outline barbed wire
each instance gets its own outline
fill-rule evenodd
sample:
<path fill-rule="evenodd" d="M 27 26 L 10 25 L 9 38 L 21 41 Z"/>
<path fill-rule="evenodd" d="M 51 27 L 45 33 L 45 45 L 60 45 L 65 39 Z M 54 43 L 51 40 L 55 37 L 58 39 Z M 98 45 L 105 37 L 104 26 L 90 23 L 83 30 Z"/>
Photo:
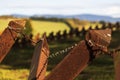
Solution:
<path fill-rule="evenodd" d="M 65 53 L 66 53 L 72 49 L 79 44 L 76 43 L 75 44 L 71 46 L 56 52 L 51 54 L 48 58 L 51 58 L 49 59 L 56 57 Z M 25 38 L 29 40 L 36 45 L 36 44 L 40 41 L 36 42 L 31 39 L 21 31 L 21 28 L 13 28 L 9 26 L 8 25 L 8 29 L 20 34 Z M 13 39 L 15 40 L 14 37 Z"/>
<path fill-rule="evenodd" d="M 75 44 L 71 46 L 56 52 L 51 54 L 48 58 L 50 58 L 50 59 L 58 56 L 66 53 L 72 49 L 79 44 L 77 43 L 75 43 Z M 36 42 L 29 38 L 29 36 L 28 36 L 21 31 L 23 29 L 19 28 L 15 28 L 8 26 L 9 31 L 10 30 L 14 30 L 13 31 L 20 34 L 25 38 L 29 40 L 36 45 L 36 44 L 40 41 Z M 102 53 L 106 53 L 111 55 L 114 50 L 106 52 L 102 52 Z M 120 50 L 120 49 L 115 50 L 117 51 Z M 13 36 L 12 36 L 14 40 L 15 40 Z M 12 33 L 11 32 L 11 34 L 12 34 Z"/>
<path fill-rule="evenodd" d="M 78 45 L 76 42 L 75 44 L 62 50 L 61 50 L 50 55 L 49 58 L 53 58 L 66 53 Z"/>
<path fill-rule="evenodd" d="M 42 68 L 39 73 L 37 77 L 35 78 L 39 78 L 41 75 L 41 74 L 43 71 L 48 61 L 48 59 L 52 59 L 58 56 L 62 55 L 66 53 L 75 47 L 78 46 L 78 43 L 75 43 L 75 44 L 62 50 L 56 52 L 51 54 L 48 58 L 48 55 L 47 58 L 45 62 L 42 67 Z M 26 35 L 21 31 L 21 28 L 13 28 L 9 26 L 8 25 L 8 29 L 11 31 L 12 30 L 15 32 L 20 34 L 25 38 L 31 41 L 32 43 L 36 44 L 40 41 L 36 42 L 35 42 Z M 106 53 L 111 55 L 112 53 L 113 52 L 110 51 L 106 52 Z M 120 51 L 120 48 L 115 50 L 116 52 L 119 51 Z M 11 34 L 12 34 L 12 33 L 11 32 Z M 14 39 L 14 38 L 13 37 L 13 39 Z M 46 54 L 45 53 L 45 55 L 46 55 Z"/>

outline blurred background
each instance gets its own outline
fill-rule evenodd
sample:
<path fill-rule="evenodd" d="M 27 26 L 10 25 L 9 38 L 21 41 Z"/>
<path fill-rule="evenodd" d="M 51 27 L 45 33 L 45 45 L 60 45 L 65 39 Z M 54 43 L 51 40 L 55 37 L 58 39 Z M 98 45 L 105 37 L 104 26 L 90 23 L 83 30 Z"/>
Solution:
<path fill-rule="evenodd" d="M 119 38 L 120 32 L 120 1 L 118 0 L 65 0 L 19 0 L 21 1 L 13 0 L 3 0 L 1 1 L 0 2 L 0 36 L 4 30 L 8 25 L 9 21 L 15 19 L 22 19 L 26 20 L 25 30 L 22 32 L 28 37 L 35 42 L 38 42 L 41 38 L 44 33 L 47 35 L 47 39 L 49 46 L 50 50 L 50 54 L 60 51 L 84 39 L 86 32 L 87 31 L 91 29 L 103 29 L 108 28 L 112 29 L 112 40 L 108 50 L 112 50 L 120 46 L 120 36 Z M 31 61 L 33 53 L 35 46 L 30 40 L 25 38 L 21 35 L 19 35 L 19 36 L 9 53 L 5 58 L 1 64 L 0 62 L 0 80 L 27 80 L 29 73 Z M 107 55 L 101 55 L 92 62 L 75 80 L 114 80 L 114 66 L 113 59 L 111 56 Z M 46 75 L 50 73 L 53 68 L 66 56 L 69 51 L 68 52 L 49 60 L 48 67 L 48 69 Z"/>

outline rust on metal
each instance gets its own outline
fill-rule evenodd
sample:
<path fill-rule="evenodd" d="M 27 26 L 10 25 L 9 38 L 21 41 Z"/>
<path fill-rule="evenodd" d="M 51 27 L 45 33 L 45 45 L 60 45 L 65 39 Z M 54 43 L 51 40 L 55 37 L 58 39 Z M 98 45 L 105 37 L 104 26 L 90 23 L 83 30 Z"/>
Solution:
<path fill-rule="evenodd" d="M 12 30 L 7 27 L 3 32 L 0 37 L 0 62 L 2 62 L 2 61 L 9 51 L 14 43 L 15 43 L 15 40 L 13 40 L 17 38 L 17 33 L 16 32 Z M 20 28 L 19 32 L 20 31 L 21 31 L 25 25 L 25 20 L 12 20 L 14 21 L 10 21 L 8 25 L 9 27 L 14 28 Z"/>
<path fill-rule="evenodd" d="M 89 59 L 89 52 L 87 48 L 86 43 L 85 41 L 81 41 L 78 45 L 79 46 L 74 47 L 64 59 L 64 60 L 61 61 L 52 71 L 45 79 L 46 80 L 73 80 L 79 73 L 83 71 L 86 66 L 88 65 Z"/>
<path fill-rule="evenodd" d="M 113 53 L 114 64 L 115 72 L 115 80 L 120 80 L 120 47 L 119 47 L 119 51 L 117 51 L 118 49 L 116 49 Z"/>
<path fill-rule="evenodd" d="M 108 45 L 110 44 L 111 36 L 111 30 L 107 29 L 109 30 L 90 30 L 86 36 L 86 40 L 81 41 L 76 47 L 74 47 L 64 59 L 64 60 L 61 61 L 52 71 L 48 76 L 46 76 L 45 80 L 71 80 L 75 79 L 76 76 L 83 71 L 88 64 L 90 59 L 91 59 L 91 54 L 93 54 L 96 50 L 100 50 L 107 51 L 103 49 L 107 49 Z M 90 45 L 89 43 L 90 39 L 91 40 L 90 44 L 91 43 Z"/>
<path fill-rule="evenodd" d="M 111 29 L 107 29 L 103 30 L 89 30 L 86 36 L 87 43 L 88 41 L 92 47 L 93 50 L 101 49 L 102 51 L 107 52 L 107 48 L 109 45 L 111 41 Z"/>
<path fill-rule="evenodd" d="M 37 43 L 39 44 L 37 44 L 35 49 L 34 52 L 31 65 L 30 74 L 28 80 L 44 80 L 47 66 L 47 61 L 49 54 L 49 49 L 45 35 L 42 40 Z"/>

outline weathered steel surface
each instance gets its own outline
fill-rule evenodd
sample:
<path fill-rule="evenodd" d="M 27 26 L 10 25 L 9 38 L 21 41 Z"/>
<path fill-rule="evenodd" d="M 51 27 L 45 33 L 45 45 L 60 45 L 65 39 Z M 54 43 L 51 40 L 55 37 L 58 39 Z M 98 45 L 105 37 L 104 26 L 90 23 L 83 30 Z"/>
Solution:
<path fill-rule="evenodd" d="M 115 51 L 113 54 L 114 63 L 115 71 L 115 80 L 120 80 L 120 51 Z"/>
<path fill-rule="evenodd" d="M 95 49 L 96 52 L 96 50 L 107 51 L 107 48 L 110 43 L 111 37 L 111 30 L 107 29 L 108 30 L 90 30 L 86 36 L 86 41 L 84 41 L 84 40 L 80 42 L 78 46 L 74 47 L 72 51 L 70 51 L 68 55 L 64 58 L 65 59 L 61 61 L 45 79 L 46 80 L 71 80 L 75 79 L 76 76 L 84 70 L 84 69 L 88 64 L 89 60 L 93 57 L 90 56 L 93 55 Z M 87 45 L 86 43 L 87 40 Z M 89 44 L 90 43 L 92 44 Z"/>
<path fill-rule="evenodd" d="M 43 40 L 40 41 L 36 46 L 33 56 L 31 66 L 30 74 L 28 80 L 44 80 L 47 66 L 47 60 L 49 55 L 49 51 L 48 44 L 47 43 L 46 38 L 44 35 Z"/>
<path fill-rule="evenodd" d="M 87 42 L 89 42 L 92 47 L 92 50 L 101 50 L 107 52 L 107 48 L 109 45 L 111 41 L 111 29 L 107 29 L 103 30 L 91 30 L 87 33 L 86 38 Z"/>
<path fill-rule="evenodd" d="M 64 59 L 64 60 L 61 61 L 53 70 L 45 79 L 46 80 L 73 80 L 79 73 L 83 71 L 86 66 L 88 65 L 89 59 L 89 54 L 90 54 L 87 48 L 85 41 L 81 41 L 78 45 L 79 46 L 74 47 Z"/>
<path fill-rule="evenodd" d="M 9 51 L 14 43 L 15 43 L 15 40 L 13 40 L 17 38 L 17 33 L 15 31 L 11 30 L 8 28 L 6 28 L 3 32 L 0 37 L 0 63 L 2 61 Z M 20 32 L 23 28 L 25 24 L 25 21 L 23 20 L 13 20 L 15 21 L 10 21 L 8 25 L 9 26 L 12 28 L 20 28 L 20 30 L 19 30 Z"/>

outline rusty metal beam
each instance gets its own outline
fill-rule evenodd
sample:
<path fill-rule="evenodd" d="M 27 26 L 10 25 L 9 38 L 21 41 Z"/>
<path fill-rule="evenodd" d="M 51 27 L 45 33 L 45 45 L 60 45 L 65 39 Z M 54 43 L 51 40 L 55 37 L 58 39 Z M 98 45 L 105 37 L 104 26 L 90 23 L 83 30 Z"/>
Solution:
<path fill-rule="evenodd" d="M 107 29 L 105 30 L 91 30 L 87 33 L 86 37 L 86 41 L 84 40 L 79 43 L 78 46 L 74 47 L 64 59 L 64 60 L 61 61 L 52 71 L 48 76 L 46 76 L 45 80 L 71 80 L 75 79 L 76 76 L 83 71 L 88 64 L 89 60 L 91 60 L 96 57 L 97 54 L 96 51 L 107 51 L 107 47 L 110 43 L 111 37 L 111 30 Z"/>
<path fill-rule="evenodd" d="M 89 59 L 90 58 L 89 55 L 90 54 L 87 48 L 85 41 L 81 41 L 78 45 L 79 46 L 74 47 L 64 59 L 64 60 L 61 61 L 52 71 L 48 76 L 46 76 L 45 80 L 73 80 L 79 73 L 83 71 L 86 66 L 88 65 Z"/>
<path fill-rule="evenodd" d="M 10 21 L 8 25 L 10 27 L 8 28 L 9 27 L 6 28 L 0 36 L 0 62 L 2 62 L 2 61 L 7 54 L 10 50 L 12 46 L 15 42 L 14 38 L 15 39 L 16 39 L 18 34 L 19 33 L 17 33 L 11 29 L 10 28 L 11 28 L 18 29 L 19 27 L 19 31 L 21 31 L 25 25 L 25 20 L 13 20 L 15 21 Z"/>
<path fill-rule="evenodd" d="M 47 66 L 47 61 L 49 54 L 49 50 L 47 42 L 45 35 L 42 40 L 37 44 L 35 49 L 34 52 L 32 60 L 30 72 L 28 80 L 44 80 Z"/>
<path fill-rule="evenodd" d="M 119 46 L 119 51 L 114 51 L 113 54 L 114 63 L 115 73 L 115 80 L 120 80 L 120 48 Z"/>

